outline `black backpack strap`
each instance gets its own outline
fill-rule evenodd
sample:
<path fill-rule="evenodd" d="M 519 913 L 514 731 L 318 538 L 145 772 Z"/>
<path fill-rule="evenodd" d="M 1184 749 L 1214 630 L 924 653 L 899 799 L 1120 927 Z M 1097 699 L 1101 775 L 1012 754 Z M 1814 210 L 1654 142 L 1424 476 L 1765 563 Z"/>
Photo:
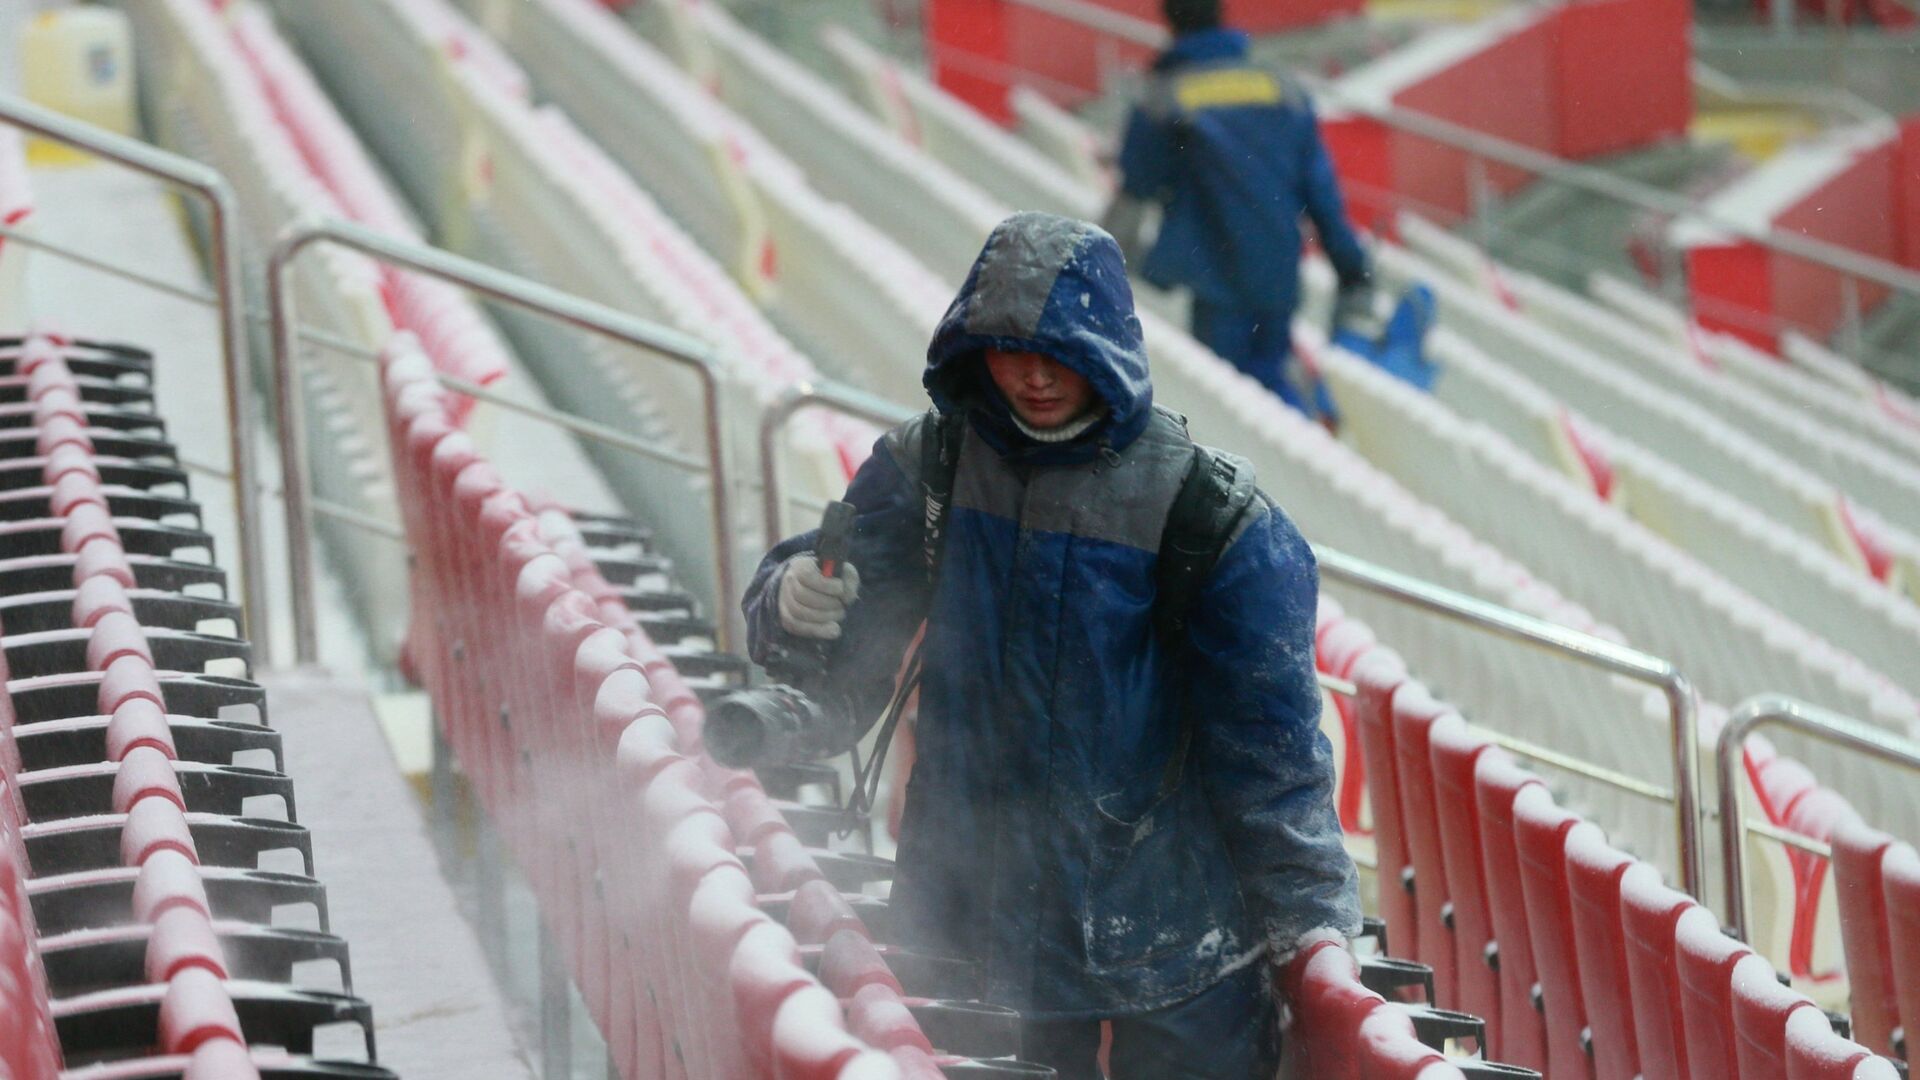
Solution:
<path fill-rule="evenodd" d="M 1183 483 L 1170 509 L 1163 531 L 1157 565 L 1157 594 L 1154 617 L 1163 642 L 1171 645 L 1184 640 L 1193 605 L 1256 497 L 1251 469 L 1227 455 L 1196 444 Z"/>
<path fill-rule="evenodd" d="M 935 410 L 929 411 L 922 439 L 920 476 L 924 502 L 923 548 L 930 583 L 937 577 L 944 541 L 945 527 L 952 501 L 954 485 L 966 423 L 963 416 L 950 416 Z"/>
<path fill-rule="evenodd" d="M 1157 592 L 1153 619 L 1163 647 L 1175 650 L 1184 648 L 1192 609 L 1222 555 L 1237 534 L 1241 522 L 1259 502 L 1250 466 L 1196 443 L 1188 470 L 1164 526 L 1157 566 Z M 1191 709 L 1182 709 L 1176 745 L 1163 775 L 1160 796 L 1167 797 L 1178 786 L 1194 737 L 1197 718 Z"/>

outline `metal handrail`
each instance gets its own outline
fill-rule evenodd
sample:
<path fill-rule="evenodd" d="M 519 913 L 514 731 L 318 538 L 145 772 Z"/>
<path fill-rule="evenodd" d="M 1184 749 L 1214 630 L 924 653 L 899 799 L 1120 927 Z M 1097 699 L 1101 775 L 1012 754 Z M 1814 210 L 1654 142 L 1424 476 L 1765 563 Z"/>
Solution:
<path fill-rule="evenodd" d="M 1784 695 L 1764 695 L 1747 700 L 1730 715 L 1718 736 L 1715 751 L 1719 790 L 1723 869 L 1727 894 L 1726 920 L 1734 936 L 1745 941 L 1749 930 L 1745 888 L 1744 836 L 1748 829 L 1740 793 L 1742 757 L 1747 736 L 1768 725 L 1780 726 L 1885 762 L 1920 771 L 1920 744 L 1826 709 Z"/>
<path fill-rule="evenodd" d="M 1332 83 L 1303 73 L 1299 77 L 1325 102 L 1391 127 L 1621 203 L 1672 217 L 1685 216 L 1770 249 L 1902 292 L 1920 295 L 1920 274 L 1897 264 L 1778 229 L 1757 229 L 1707 209 L 1690 199 L 1426 114 L 1389 104 L 1362 101 Z M 1165 28 L 1156 23 L 1107 10 L 1085 0 L 1009 0 L 1015 4 L 1072 21 L 1093 30 L 1155 49 L 1163 48 L 1171 39 Z"/>
<path fill-rule="evenodd" d="M 1691 682 L 1670 662 L 1606 640 L 1463 594 L 1316 544 L 1312 548 L 1322 574 L 1437 614 L 1660 689 L 1668 701 L 1673 769 L 1673 793 L 1682 886 L 1691 895 L 1698 896 L 1705 877 L 1703 853 L 1699 839 L 1697 704 Z"/>
<path fill-rule="evenodd" d="M 204 164 L 145 143 L 60 114 L 15 97 L 0 95 L 0 122 L 123 166 L 202 199 L 208 210 L 208 255 L 219 317 L 222 364 L 226 385 L 229 446 L 232 463 L 239 586 L 243 605 L 243 635 L 250 638 L 258 656 L 272 656 L 262 547 L 257 526 L 261 517 L 254 435 L 258 423 L 252 396 L 244 319 L 236 269 L 240 248 L 237 199 L 224 175 Z"/>
<path fill-rule="evenodd" d="M 295 260 L 310 245 L 326 243 L 354 250 L 377 261 L 456 284 L 487 297 L 641 349 L 693 370 L 700 380 L 703 397 L 716 567 L 716 635 L 722 652 L 728 648 L 731 636 L 725 615 L 733 598 L 732 534 L 728 501 L 719 364 L 715 350 L 703 341 L 506 271 L 433 247 L 394 238 L 356 223 L 325 219 L 290 225 L 279 237 L 269 258 L 267 284 L 282 452 L 297 662 L 307 664 L 318 660 L 312 541 L 313 521 L 301 381 L 295 377 L 289 272 Z"/>
<path fill-rule="evenodd" d="M 889 428 L 916 415 L 914 411 L 848 385 L 822 378 L 793 384 L 765 409 L 759 430 L 760 469 L 762 480 L 762 520 L 768 548 L 782 540 L 781 521 L 782 498 L 778 464 L 778 438 L 785 425 L 798 412 L 806 408 L 820 408 L 855 419 L 868 421 Z"/>

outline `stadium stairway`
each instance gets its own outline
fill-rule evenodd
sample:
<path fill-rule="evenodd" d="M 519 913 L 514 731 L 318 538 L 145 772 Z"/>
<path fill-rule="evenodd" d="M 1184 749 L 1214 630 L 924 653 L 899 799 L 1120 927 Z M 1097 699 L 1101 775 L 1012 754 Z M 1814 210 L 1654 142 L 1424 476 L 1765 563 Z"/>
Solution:
<path fill-rule="evenodd" d="M 155 359 L 139 348 L 38 335 L 0 341 L 0 382 L 13 387 L 8 436 L 0 450 L 10 520 L 0 532 L 0 631 L 7 675 L 5 716 L 0 721 L 0 1072 L 17 1078 L 116 1078 L 377 1077 L 371 1005 L 355 996 L 346 941 L 328 932 L 328 904 L 307 831 L 295 817 L 295 797 L 260 684 L 249 681 L 250 649 L 234 632 L 239 622 L 163 419 L 152 411 Z M 318 1033 L 343 1021 L 359 1028 L 364 1063 L 312 1058 Z M 278 914 L 312 909 L 315 928 L 287 925 Z"/>

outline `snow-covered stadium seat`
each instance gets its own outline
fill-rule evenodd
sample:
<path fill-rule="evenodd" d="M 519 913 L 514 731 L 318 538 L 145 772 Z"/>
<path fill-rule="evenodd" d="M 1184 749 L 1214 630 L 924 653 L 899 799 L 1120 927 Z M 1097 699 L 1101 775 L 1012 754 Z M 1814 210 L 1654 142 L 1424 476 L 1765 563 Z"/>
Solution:
<path fill-rule="evenodd" d="M 707 250 L 729 267 L 782 331 L 807 351 L 829 373 L 898 399 L 918 392 L 917 370 L 905 371 L 899 357 L 918 357 L 951 293 L 881 230 L 820 195 L 802 170 L 617 18 L 588 0 L 539 0 L 491 8 L 490 25 L 538 73 L 539 90 L 637 180 Z M 833 132 L 823 132 L 818 145 L 833 146 Z"/>
<path fill-rule="evenodd" d="M 230 180 L 239 198 L 243 231 L 263 251 L 287 223 L 314 215 L 351 216 L 310 167 L 219 16 L 202 0 L 162 0 L 133 10 L 143 69 L 162 83 L 151 99 L 165 104 L 151 118 L 157 141 L 214 165 Z M 390 470 L 371 439 L 381 428 L 378 386 L 370 366 L 354 360 L 310 364 L 306 369 L 308 429 L 330 435 L 314 441 L 315 496 L 366 514 L 386 514 L 393 497 Z M 305 256 L 293 271 L 293 294 L 303 322 L 372 350 L 379 348 L 395 329 L 382 299 L 383 273 L 368 259 L 333 246 Z M 366 553 L 352 596 L 369 623 L 397 633 L 405 614 L 392 601 L 406 593 L 399 572 L 367 533 L 322 522 L 328 542 L 341 551 Z"/>
<path fill-rule="evenodd" d="M 1675 464 L 1635 444 L 1589 416 L 1575 414 L 1520 371 L 1466 341 L 1443 324 L 1430 339 L 1430 354 L 1443 365 L 1434 395 L 1463 419 L 1485 423 L 1540 463 L 1561 468 L 1637 522 L 1690 553 L 1779 611 L 1896 679 L 1905 679 L 1911 656 L 1920 655 L 1920 608 L 1879 583 L 1833 550 L 1789 529 Z M 1327 278 L 1325 265 L 1315 264 L 1311 277 Z"/>
<path fill-rule="evenodd" d="M 678 328 L 716 346 L 724 364 L 730 470 L 742 491 L 758 476 L 754 432 L 764 405 L 792 382 L 810 377 L 817 370 L 652 198 L 557 109 L 530 107 L 511 80 L 447 52 L 426 28 L 464 25 L 457 11 L 438 0 L 393 0 L 357 6 L 349 17 L 319 19 L 289 4 L 288 20 L 321 67 L 348 62 L 352 50 L 410 45 L 418 90 L 429 110 L 458 119 L 463 134 L 458 151 L 443 160 L 422 163 L 423 150 L 411 149 L 414 167 L 439 192 L 429 214 L 442 222 L 442 241 L 485 260 Z M 705 440 L 699 386 L 690 374 L 602 339 L 577 335 L 536 317 L 513 313 L 502 320 L 556 404 L 590 418 L 698 455 Z M 711 541 L 703 515 L 665 512 L 691 494 L 704 502 L 704 481 L 670 466 L 607 449 L 594 455 L 611 482 L 636 506 L 659 501 L 662 542 L 679 556 L 694 588 L 711 589 Z M 864 458 L 873 434 L 859 425 L 802 416 L 791 429 L 790 446 L 804 465 L 790 469 L 795 501 L 809 507 L 843 487 L 849 466 Z M 736 558 L 743 568 L 758 556 L 766 532 L 753 500 L 735 500 Z M 411 122 L 360 117 L 370 137 L 389 150 L 411 145 Z"/>
<path fill-rule="evenodd" d="M 17 128 L 8 127 L 0 131 L 0 223 L 13 228 L 24 228 L 34 209 L 33 189 L 26 164 L 24 135 Z M 27 317 L 26 268 L 29 250 L 24 244 L 12 243 L 0 237 L 0 332 L 12 333 L 24 329 Z"/>
<path fill-rule="evenodd" d="M 1903 560 L 1920 551 L 1920 541 L 1851 499 L 1845 499 L 1842 486 L 1728 420 L 1726 411 L 1655 381 L 1590 344 L 1603 336 L 1633 334 L 1633 327 L 1594 309 L 1591 331 L 1575 335 L 1558 332 L 1446 270 L 1442 265 L 1404 248 L 1382 244 L 1377 258 L 1384 273 L 1392 281 L 1424 280 L 1433 284 L 1450 328 L 1522 372 L 1576 412 L 1603 419 L 1613 430 L 1725 490 L 1785 526 L 1848 555 L 1884 549 Z M 1503 293 L 1517 294 L 1525 279 L 1504 269 L 1497 274 Z"/>
<path fill-rule="evenodd" d="M 998 201 L 1023 209 L 1043 210 L 1086 219 L 1097 219 L 1104 209 L 1104 191 L 1084 177 L 1073 175 L 1043 154 L 938 87 L 918 71 L 903 66 L 845 30 L 827 30 L 822 41 L 846 71 L 845 86 L 857 100 L 867 100 L 875 113 L 894 122 L 894 128 L 948 167 L 971 180 Z M 706 17 L 705 26 L 718 27 L 721 21 Z M 1039 111 L 1029 103 L 1029 114 Z"/>
<path fill-rule="evenodd" d="M 1427 492 L 1441 509 L 1474 531 L 1493 537 L 1645 647 L 1674 660 L 1715 700 L 1735 701 L 1766 688 L 1782 690 L 1907 733 L 1914 723 L 1914 702 L 1882 673 L 1810 633 L 1714 572 L 1706 563 L 1672 546 L 1483 425 L 1464 420 L 1443 405 L 1342 350 L 1325 350 L 1320 363 L 1342 405 L 1345 433 L 1371 460 L 1412 488 Z M 1880 820 L 1910 822 L 1910 801 L 1864 776 L 1859 761 L 1816 748 L 1795 746 L 1795 752 Z M 1576 747 L 1581 756 L 1630 773 L 1646 768 L 1645 755 L 1602 729 L 1563 732 L 1557 745 Z"/>

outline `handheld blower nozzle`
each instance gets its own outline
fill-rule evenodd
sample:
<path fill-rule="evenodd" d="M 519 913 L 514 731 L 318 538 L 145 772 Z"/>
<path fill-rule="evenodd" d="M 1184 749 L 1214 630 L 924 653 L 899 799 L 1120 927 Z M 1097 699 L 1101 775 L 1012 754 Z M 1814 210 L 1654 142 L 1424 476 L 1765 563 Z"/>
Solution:
<path fill-rule="evenodd" d="M 765 665 L 775 684 L 734 692 L 716 700 L 707 711 L 703 740 L 715 761 L 730 768 L 749 768 L 778 763 L 818 760 L 847 749 L 833 744 L 845 722 L 833 722 L 806 693 L 790 684 L 804 682 L 825 670 L 826 642 L 778 650 Z M 822 573 L 836 578 L 850 551 L 856 509 L 849 503 L 837 500 L 826 507 L 814 552 Z"/>

